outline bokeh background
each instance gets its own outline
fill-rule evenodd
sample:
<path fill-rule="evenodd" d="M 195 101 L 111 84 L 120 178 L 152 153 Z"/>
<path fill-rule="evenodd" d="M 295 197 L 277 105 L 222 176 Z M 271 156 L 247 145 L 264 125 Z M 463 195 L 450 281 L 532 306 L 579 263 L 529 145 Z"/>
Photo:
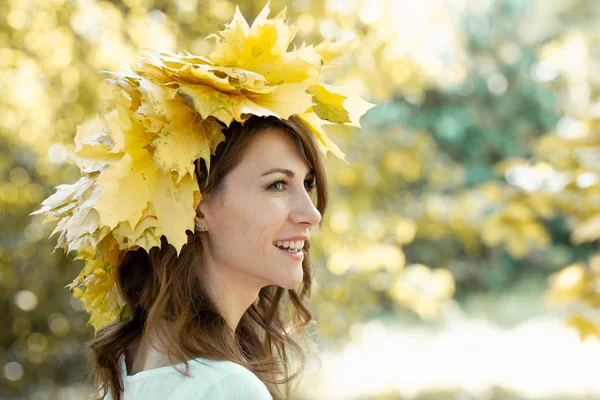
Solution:
<path fill-rule="evenodd" d="M 377 105 L 362 120 L 363 129 L 329 131 L 348 157 L 349 165 L 330 157 L 327 162 L 333 198 L 322 228 L 314 236 L 317 285 L 314 292 L 315 334 L 322 360 L 310 359 L 294 399 L 600 399 L 600 248 L 600 28 L 600 2 L 585 0 L 271 0 L 274 14 L 287 5 L 289 18 L 299 27 L 296 43 L 355 37 L 352 49 L 326 81 L 351 86 Z M 57 185 L 78 180 L 78 169 L 67 159 L 77 124 L 96 115 L 107 93 L 102 70 L 116 70 L 134 60 L 138 48 L 205 54 L 214 44 L 205 38 L 231 20 L 236 3 L 225 0 L 2 0 L 0 10 L 0 399 L 85 399 L 91 394 L 84 344 L 93 334 L 81 305 L 65 288 L 83 267 L 61 251 L 52 252 L 56 238 L 47 239 L 53 228 L 29 216 Z M 242 0 L 238 6 L 250 22 L 264 6 L 266 1 Z"/>

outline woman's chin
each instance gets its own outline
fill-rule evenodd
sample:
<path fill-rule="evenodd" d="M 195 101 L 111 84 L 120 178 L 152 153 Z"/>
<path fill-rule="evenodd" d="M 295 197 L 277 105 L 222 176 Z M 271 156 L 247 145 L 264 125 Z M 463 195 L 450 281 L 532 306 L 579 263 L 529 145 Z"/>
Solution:
<path fill-rule="evenodd" d="M 299 276 L 290 276 L 283 279 L 278 280 L 277 285 L 285 289 L 295 289 L 301 284 L 303 279 L 303 274 L 301 270 Z"/>

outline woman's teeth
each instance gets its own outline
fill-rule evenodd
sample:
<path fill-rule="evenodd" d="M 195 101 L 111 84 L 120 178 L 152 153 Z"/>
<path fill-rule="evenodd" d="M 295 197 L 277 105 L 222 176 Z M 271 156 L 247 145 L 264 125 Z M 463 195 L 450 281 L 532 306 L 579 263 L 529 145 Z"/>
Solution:
<path fill-rule="evenodd" d="M 296 252 L 301 251 L 301 250 L 304 246 L 305 241 L 301 240 L 297 241 L 279 241 L 273 242 L 274 245 L 280 248 L 289 252 Z"/>

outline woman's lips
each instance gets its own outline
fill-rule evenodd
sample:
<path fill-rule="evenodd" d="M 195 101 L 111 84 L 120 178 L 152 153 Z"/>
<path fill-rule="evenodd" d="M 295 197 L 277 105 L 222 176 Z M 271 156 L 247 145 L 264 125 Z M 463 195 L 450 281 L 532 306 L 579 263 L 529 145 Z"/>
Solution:
<path fill-rule="evenodd" d="M 287 256 L 291 257 L 296 260 L 303 260 L 304 256 L 304 252 L 302 250 L 294 252 L 290 252 L 286 250 L 284 250 L 276 246 L 273 247 L 275 247 L 281 252 L 286 254 Z"/>

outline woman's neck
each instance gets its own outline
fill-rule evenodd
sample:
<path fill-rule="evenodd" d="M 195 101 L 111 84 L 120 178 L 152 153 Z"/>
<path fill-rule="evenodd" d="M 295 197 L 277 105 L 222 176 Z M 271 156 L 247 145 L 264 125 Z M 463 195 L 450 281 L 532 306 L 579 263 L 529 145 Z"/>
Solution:
<path fill-rule="evenodd" d="M 143 333 L 126 351 L 125 359 L 127 370 L 127 375 L 133 375 L 139 372 L 166 366 L 171 365 L 166 355 L 164 355 L 155 349 L 148 341 L 146 335 Z"/>

